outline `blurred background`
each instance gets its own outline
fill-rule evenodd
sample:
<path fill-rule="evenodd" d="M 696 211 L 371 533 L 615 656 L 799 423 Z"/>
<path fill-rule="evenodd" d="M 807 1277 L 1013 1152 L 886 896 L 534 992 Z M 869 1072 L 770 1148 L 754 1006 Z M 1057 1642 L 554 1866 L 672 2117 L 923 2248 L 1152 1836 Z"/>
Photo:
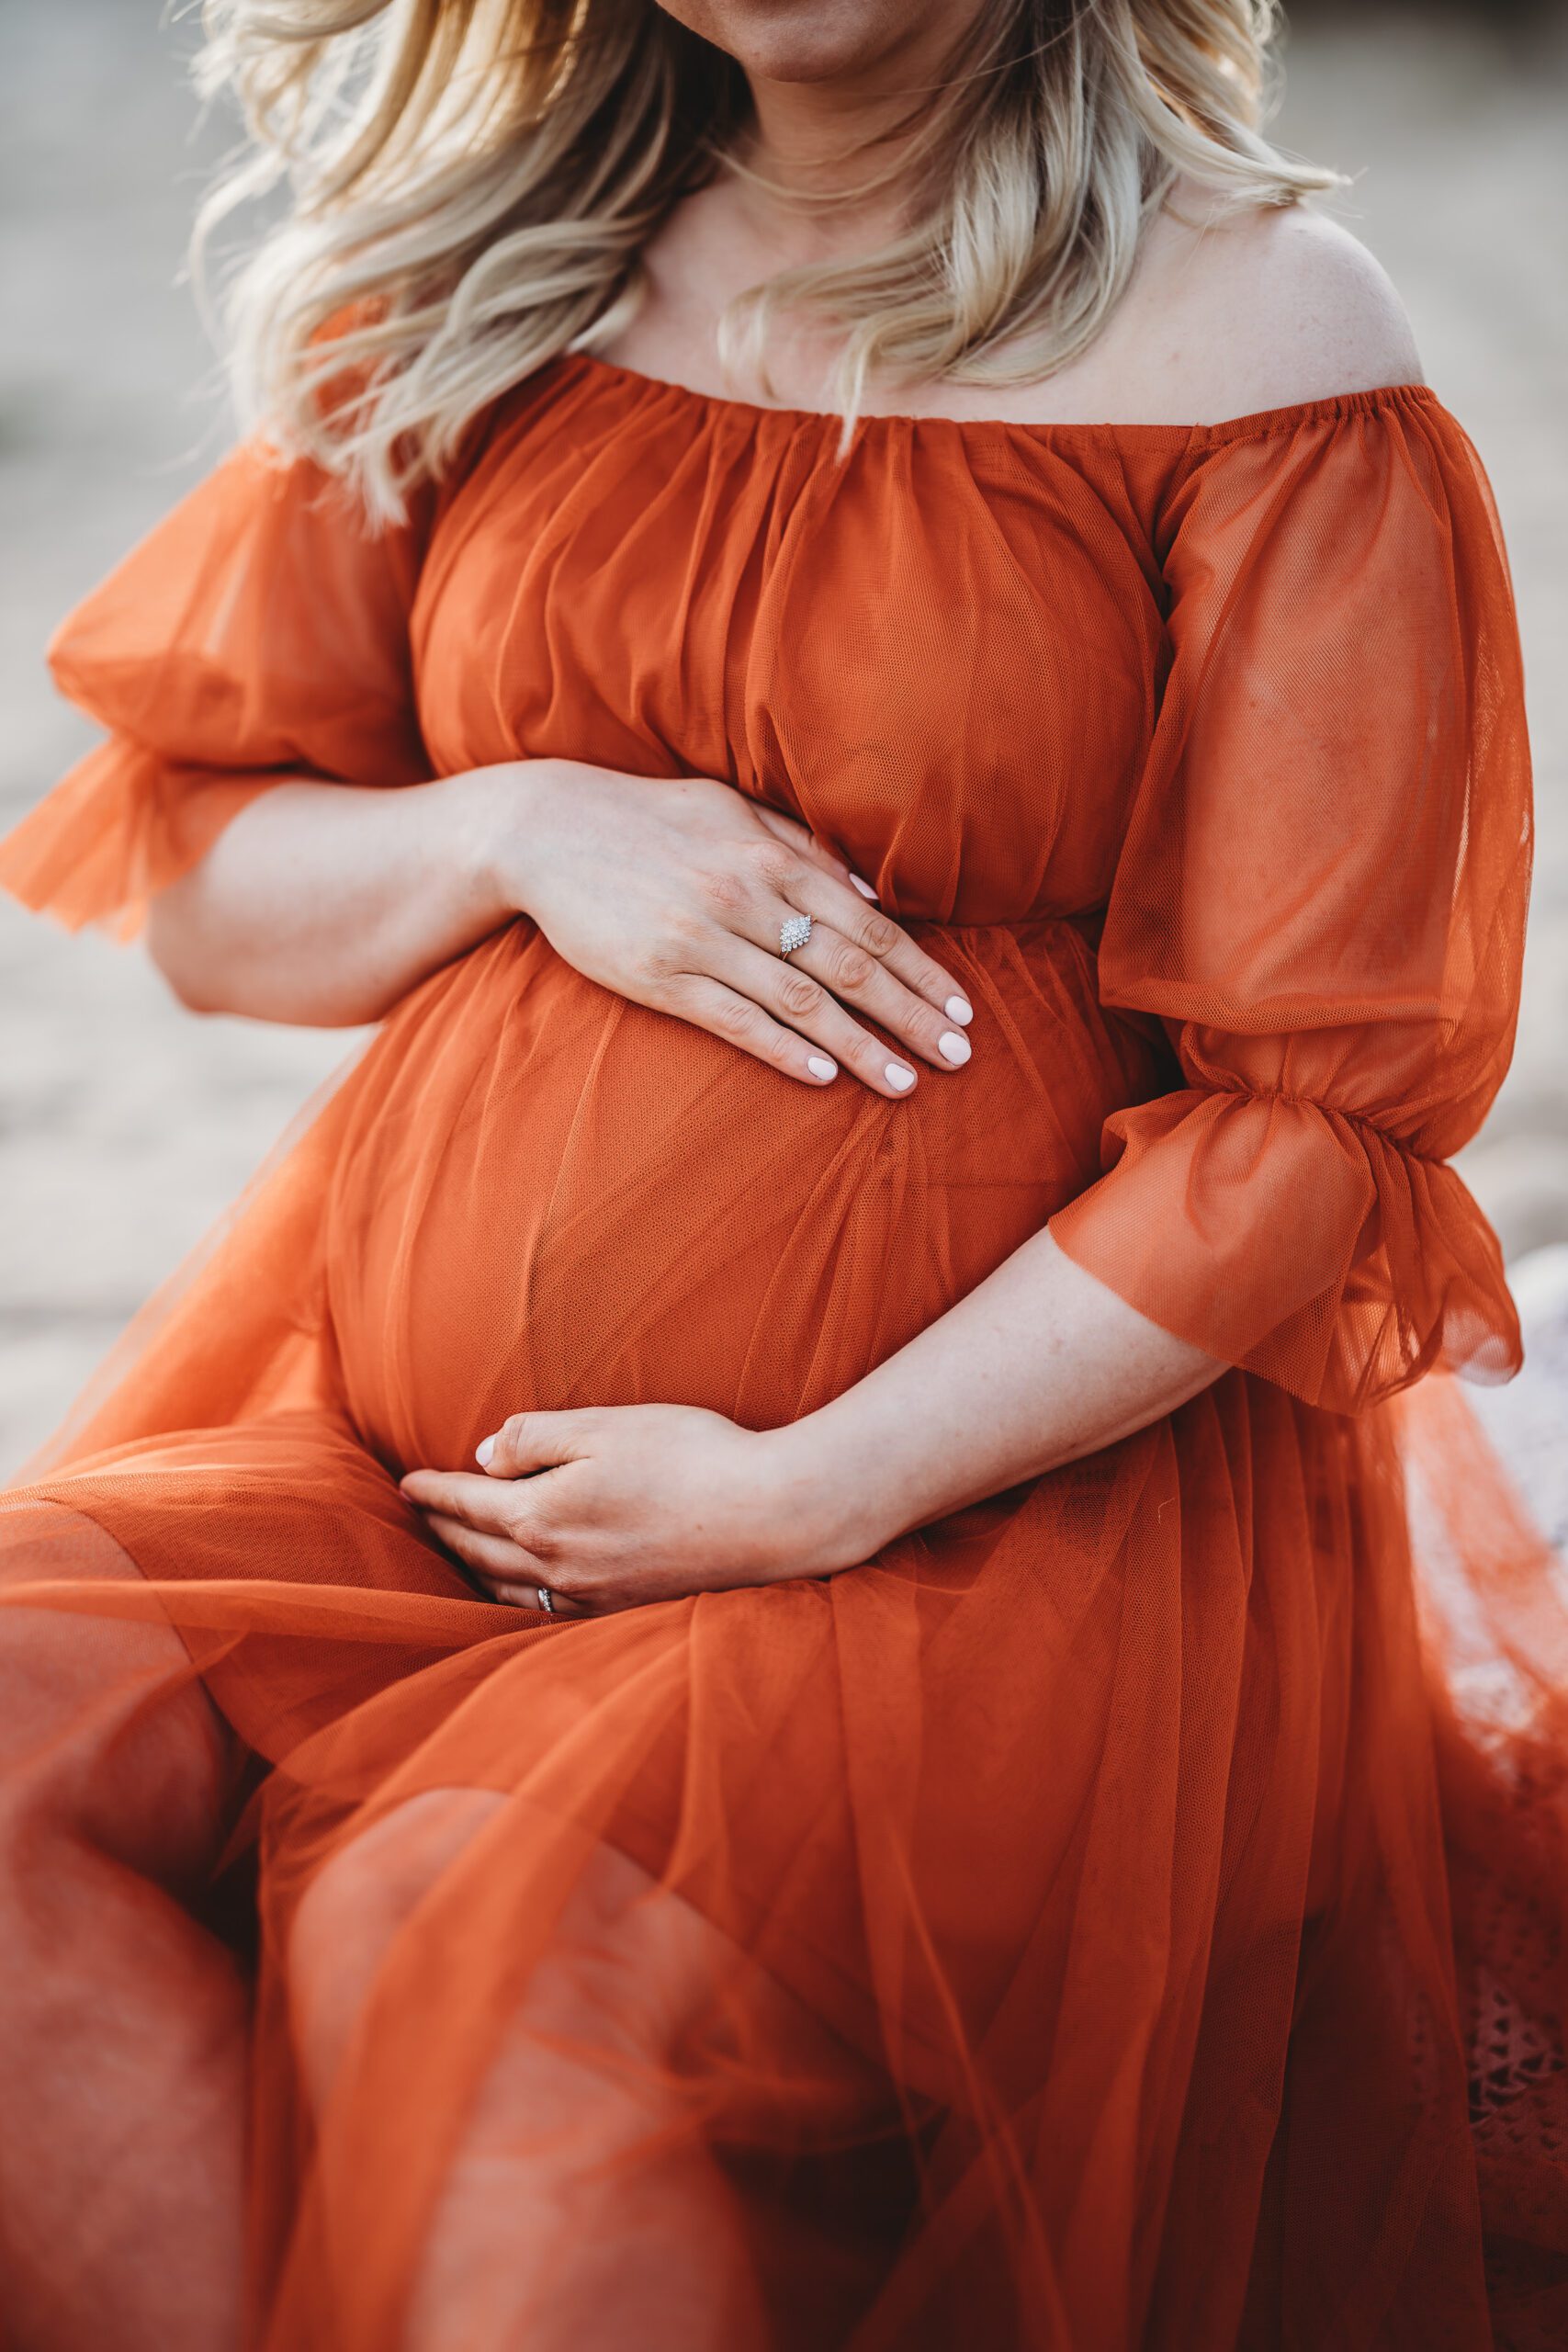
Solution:
<path fill-rule="evenodd" d="M 1521 606 L 1539 777 L 1540 853 L 1525 1009 L 1515 1070 L 1463 1170 L 1503 1237 L 1526 1321 L 1531 1363 L 1523 1380 L 1484 1400 L 1492 1422 L 1560 1541 L 1568 1534 L 1568 9 L 1518 5 L 1334 6 L 1301 0 L 1292 20 L 1280 135 L 1289 146 L 1356 175 L 1339 213 L 1385 263 L 1409 304 L 1429 378 L 1477 441 L 1499 497 Z M 199 124 L 185 75 L 195 31 L 146 0 L 0 0 L 0 830 L 6 829 L 92 739 L 91 729 L 52 695 L 41 653 L 54 622 L 218 456 L 230 435 L 210 354 L 178 273 L 191 210 L 232 126 Z M 143 958 L 93 935 L 73 940 L 3 901 L 0 928 L 0 1479 L 46 1434 L 136 1306 L 216 1218 L 308 1093 L 355 1048 L 354 1037 L 193 1018 L 173 1004 Z"/>

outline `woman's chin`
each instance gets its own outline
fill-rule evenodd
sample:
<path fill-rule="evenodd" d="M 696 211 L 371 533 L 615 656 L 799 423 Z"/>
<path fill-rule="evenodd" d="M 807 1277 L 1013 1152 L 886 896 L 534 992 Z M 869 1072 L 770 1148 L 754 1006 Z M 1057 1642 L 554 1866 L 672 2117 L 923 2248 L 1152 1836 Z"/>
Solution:
<path fill-rule="evenodd" d="M 964 11 L 929 0 L 922 6 L 914 0 L 659 0 L 666 14 L 734 59 L 749 77 L 784 84 L 816 85 L 859 78 L 896 55 L 931 19 L 957 18 Z"/>

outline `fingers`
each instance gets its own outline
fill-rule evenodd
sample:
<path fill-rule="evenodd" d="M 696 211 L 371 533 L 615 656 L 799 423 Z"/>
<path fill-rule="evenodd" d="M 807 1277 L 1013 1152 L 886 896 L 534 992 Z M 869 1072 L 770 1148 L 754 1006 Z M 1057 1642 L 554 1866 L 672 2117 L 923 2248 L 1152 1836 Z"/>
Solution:
<path fill-rule="evenodd" d="M 422 1468 L 408 1473 L 400 1483 L 404 1497 L 423 1511 L 458 1520 L 482 1532 L 514 1541 L 518 1515 L 510 1482 L 491 1478 L 480 1473 L 451 1473 Z"/>
<path fill-rule="evenodd" d="M 969 1060 L 971 1005 L 950 974 L 863 895 L 840 861 L 810 851 L 807 837 L 767 827 L 770 834 L 698 876 L 702 914 L 688 929 L 690 964 L 672 972 L 656 998 L 659 1005 L 807 1084 L 831 1084 L 840 1060 L 874 1091 L 896 1100 L 917 1085 L 916 1059 L 948 1072 Z M 809 914 L 816 928 L 806 945 L 786 961 L 779 952 L 780 927 L 793 913 Z M 846 1007 L 862 1012 L 907 1049 L 908 1060 L 843 1015 Z"/>
<path fill-rule="evenodd" d="M 971 1045 L 962 1026 L 898 979 L 881 963 L 818 923 L 807 944 L 786 959 L 737 944 L 726 960 L 723 978 L 737 989 L 755 997 L 765 1009 L 824 1046 L 866 1082 L 893 1094 L 908 1093 L 916 1077 L 904 1057 L 889 1056 L 887 1046 L 852 1019 L 846 1006 L 876 1023 L 911 1054 L 945 1071 L 961 1067 L 970 1059 Z"/>
<path fill-rule="evenodd" d="M 807 945 L 790 959 L 829 988 L 835 998 L 860 1010 L 939 1069 L 950 1070 L 965 1065 L 973 1048 L 965 1029 L 972 1014 L 967 999 L 954 988 L 952 978 L 894 925 L 892 945 L 882 956 L 833 927 L 817 922 Z M 932 987 L 939 987 L 943 993 L 933 1001 Z M 863 920 L 859 936 L 866 936 Z"/>
<path fill-rule="evenodd" d="M 809 914 L 816 927 L 812 939 L 788 960 L 818 978 L 837 997 L 863 1010 L 938 1068 L 961 1067 L 970 1057 L 964 1032 L 972 1019 L 972 1005 L 947 970 L 915 942 L 900 925 L 837 875 L 783 848 L 776 854 L 770 848 L 758 865 L 778 897 L 772 902 L 760 895 L 748 910 L 754 921 L 735 927 L 761 949 L 777 956 L 780 925 L 794 911 Z"/>
<path fill-rule="evenodd" d="M 491 1586 L 495 1599 L 512 1606 L 536 1612 L 549 1622 L 588 1618 L 595 1613 L 574 1601 L 569 1600 L 558 1591 L 552 1591 L 549 1611 L 542 1610 L 538 1597 L 539 1588 L 536 1585 L 509 1585 L 496 1579 Z"/>
<path fill-rule="evenodd" d="M 808 1041 L 827 1048 L 833 1060 L 872 1089 L 894 1100 L 908 1094 L 918 1081 L 913 1062 L 858 1023 L 820 980 L 805 968 L 801 952 L 786 960 L 734 940 L 721 956 L 726 978 L 738 997 L 761 1007 L 782 1026 Z M 898 1012 L 910 1016 L 906 1027 L 939 1026 L 938 1017 L 901 990 Z M 889 1016 L 885 1024 L 897 1035 L 898 1023 Z"/>
<path fill-rule="evenodd" d="M 448 1551 L 464 1563 L 474 1578 L 498 1601 L 553 1620 L 584 1617 L 592 1613 L 548 1586 L 542 1568 L 513 1543 L 479 1532 L 464 1521 L 434 1511 L 426 1514 L 428 1525 Z M 551 1590 L 551 1608 L 545 1611 L 538 1598 L 541 1589 Z"/>
<path fill-rule="evenodd" d="M 476 1458 L 491 1477 L 515 1478 L 575 1459 L 588 1432 L 590 1415 L 583 1412 L 535 1411 L 512 1416 L 476 1449 Z"/>
<path fill-rule="evenodd" d="M 824 876 L 807 875 L 797 893 L 786 893 L 790 905 L 812 916 L 817 928 L 807 945 L 790 959 L 813 970 L 841 998 L 864 1004 L 874 1018 L 885 1016 L 864 999 L 864 989 L 879 985 L 877 974 L 895 982 L 936 1020 L 939 1032 L 954 1034 L 959 1039 L 972 1018 L 972 1006 L 944 967 L 926 953 L 894 919 Z M 955 1066 L 967 1056 L 938 1057 L 941 1066 Z M 761 944 L 776 946 L 776 930 L 772 940 Z"/>
<path fill-rule="evenodd" d="M 426 1512 L 426 1522 L 443 1544 L 485 1583 L 503 1582 L 518 1590 L 530 1589 L 528 1579 L 534 1565 L 513 1541 L 477 1530 L 466 1521 L 437 1511 Z M 541 1573 L 531 1588 L 536 1591 L 537 1583 L 543 1580 Z"/>
<path fill-rule="evenodd" d="M 764 1012 L 755 1000 L 705 975 L 687 974 L 670 983 L 661 1001 L 671 1012 L 736 1046 L 786 1075 L 814 1086 L 829 1085 L 837 1075 L 838 1064 L 809 1039 L 793 1032 Z"/>
<path fill-rule="evenodd" d="M 871 883 L 858 874 L 800 820 L 761 803 L 750 804 L 759 821 L 787 848 L 808 859 L 839 881 L 849 883 L 863 899 L 874 901 L 876 893 Z"/>
<path fill-rule="evenodd" d="M 956 1026 L 964 1027 L 973 1014 L 968 1001 L 943 967 L 917 944 L 900 926 L 846 880 L 784 842 L 767 842 L 748 854 L 748 865 L 741 875 L 725 875 L 722 910 L 725 927 L 768 952 L 777 953 L 780 924 L 792 911 L 808 913 L 852 949 L 880 964 Z"/>
<path fill-rule="evenodd" d="M 842 941 L 845 947 L 874 961 L 947 1018 L 948 1024 L 965 1025 L 972 1013 L 968 1001 L 944 967 L 917 944 L 901 925 L 862 894 L 846 871 L 843 880 L 814 861 L 792 856 L 787 848 L 776 853 L 770 847 L 758 861 L 761 876 L 784 903 L 782 908 L 758 906 L 762 923 L 750 935 L 764 949 L 776 950 L 779 922 L 793 910 L 807 913 Z"/>

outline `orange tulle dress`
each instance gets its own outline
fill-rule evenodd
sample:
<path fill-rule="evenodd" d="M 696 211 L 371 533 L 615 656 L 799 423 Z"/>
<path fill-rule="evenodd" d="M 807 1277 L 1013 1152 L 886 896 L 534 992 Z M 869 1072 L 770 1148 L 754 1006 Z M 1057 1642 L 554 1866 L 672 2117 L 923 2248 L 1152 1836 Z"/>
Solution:
<path fill-rule="evenodd" d="M 589 2274 L 640 2248 L 637 2319 L 577 2332 L 587 2352 L 981 2352 L 1475 2351 L 1568 2342 L 1568 2091 L 1562 2037 L 1568 1614 L 1441 1375 L 1508 1376 L 1519 1345 L 1496 1242 L 1447 1159 L 1481 1122 L 1512 1047 L 1531 840 L 1519 655 L 1497 518 L 1472 448 L 1430 389 L 1400 385 L 1193 428 L 871 418 L 840 461 L 837 419 L 713 398 L 574 353 L 502 400 L 404 526 L 375 537 L 310 465 L 231 455 L 63 626 L 55 673 L 111 737 L 9 837 L 0 878 L 29 905 L 124 928 L 254 794 L 301 773 L 380 788 L 537 754 L 721 780 L 805 820 L 860 870 L 975 1002 L 973 1063 L 893 1102 L 845 1080 L 816 1091 L 578 975 L 521 919 L 414 988 L 142 1321 L 0 1516 L 28 1599 L 82 1612 L 111 1678 L 121 1645 L 140 1720 L 197 1673 L 233 1746 L 221 1845 L 186 1901 L 254 1983 L 247 2320 L 265 2352 L 487 2352 L 542 2344 Z M 851 1571 L 551 1626 L 479 1599 L 398 1493 L 404 1466 L 457 1465 L 512 1410 L 674 1399 L 774 1426 L 843 1391 L 1046 1225 L 1080 1268 L 1233 1369 L 1168 1419 L 906 1537 Z M 593 2081 L 627 2124 L 591 2164 L 580 2154 Z M 630 1888 L 596 1938 L 582 1888 Z"/>

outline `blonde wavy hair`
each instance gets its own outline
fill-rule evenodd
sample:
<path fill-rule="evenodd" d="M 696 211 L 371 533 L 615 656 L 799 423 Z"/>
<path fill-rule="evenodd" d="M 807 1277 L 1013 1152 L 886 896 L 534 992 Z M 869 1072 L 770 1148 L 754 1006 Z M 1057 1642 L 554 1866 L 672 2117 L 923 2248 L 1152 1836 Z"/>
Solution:
<path fill-rule="evenodd" d="M 355 484 L 374 516 L 397 517 L 411 485 L 446 468 L 468 423 L 499 395 L 559 354 L 607 343 L 642 298 L 642 250 L 674 205 L 721 171 L 747 172 L 748 85 L 734 61 L 645 0 L 205 0 L 198 79 L 206 93 L 237 96 L 251 136 L 245 153 L 202 209 L 197 260 L 234 208 L 288 185 L 290 205 L 230 273 L 223 319 L 242 416 L 288 451 L 307 453 Z M 897 187 L 900 230 L 876 253 L 784 271 L 732 302 L 720 325 L 720 357 L 730 369 L 744 352 L 766 379 L 766 333 L 780 311 L 829 333 L 840 354 L 831 388 L 850 435 L 873 379 L 1011 383 L 1047 376 L 1091 343 L 1128 284 L 1145 225 L 1181 175 L 1203 186 L 1221 206 L 1290 206 L 1337 176 L 1285 157 L 1264 138 L 1274 0 L 988 0 L 937 87 L 912 93 L 891 161 L 872 147 L 857 187 L 808 199 L 821 208 Z"/>

